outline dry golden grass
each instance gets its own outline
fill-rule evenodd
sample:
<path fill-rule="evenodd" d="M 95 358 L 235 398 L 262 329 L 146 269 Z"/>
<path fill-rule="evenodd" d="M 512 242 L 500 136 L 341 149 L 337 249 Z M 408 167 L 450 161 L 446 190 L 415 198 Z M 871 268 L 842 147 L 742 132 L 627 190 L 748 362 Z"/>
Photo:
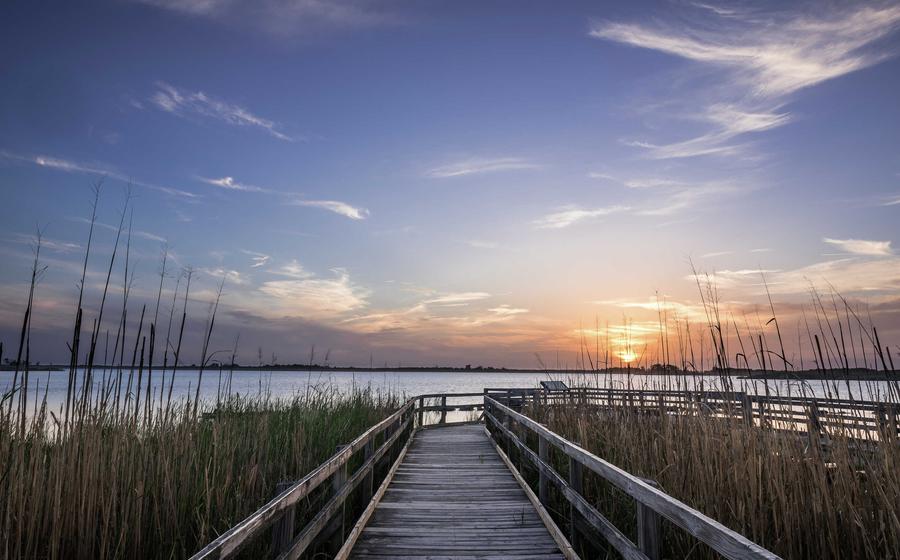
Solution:
<path fill-rule="evenodd" d="M 810 444 L 805 434 L 786 435 L 713 417 L 650 414 L 624 408 L 608 412 L 586 407 L 537 407 L 528 412 L 556 432 L 631 473 L 657 481 L 661 489 L 785 558 L 900 558 L 900 451 L 896 443 L 867 442 L 872 452 L 857 451 L 849 438 L 833 437 L 827 456 Z M 622 528 L 633 531 L 635 505 L 621 493 L 591 476 L 585 491 L 601 511 Z M 709 556 L 707 550 L 678 528 L 665 525 L 663 550 L 669 558 Z"/>
<path fill-rule="evenodd" d="M 278 481 L 298 479 L 333 454 L 337 445 L 347 443 L 399 405 L 394 399 L 365 392 L 342 396 L 333 390 L 288 400 L 273 400 L 266 397 L 232 398 L 213 416 L 194 421 L 192 402 L 174 403 L 167 420 L 155 420 L 143 428 L 129 416 L 116 416 L 111 409 L 93 409 L 65 435 L 53 435 L 52 420 L 44 417 L 29 421 L 25 436 L 19 436 L 17 422 L 0 424 L 0 502 L 4 507 L 0 522 L 0 558 L 184 558 L 273 497 Z"/>

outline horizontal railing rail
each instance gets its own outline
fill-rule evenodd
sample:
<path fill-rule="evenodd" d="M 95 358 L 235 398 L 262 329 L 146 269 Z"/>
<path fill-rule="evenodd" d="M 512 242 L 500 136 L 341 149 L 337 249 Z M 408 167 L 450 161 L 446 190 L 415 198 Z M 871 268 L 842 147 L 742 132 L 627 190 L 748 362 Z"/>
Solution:
<path fill-rule="evenodd" d="M 516 409 L 527 403 L 552 404 L 582 404 L 600 407 L 639 409 L 669 414 L 701 414 L 742 421 L 747 424 L 820 435 L 844 435 L 857 438 L 870 437 L 900 441 L 900 404 L 891 402 L 798 396 L 758 395 L 741 392 L 635 389 L 577 387 L 564 391 L 549 391 L 542 389 L 518 389 L 509 393 L 502 389 L 485 390 L 485 395 L 494 397 Z"/>
<path fill-rule="evenodd" d="M 346 499 L 352 489 L 365 478 L 368 485 L 368 493 L 371 494 L 371 473 L 377 460 L 383 456 L 400 438 L 412 420 L 411 412 L 416 401 L 411 398 L 395 412 L 366 431 L 300 480 L 292 484 L 255 512 L 211 542 L 201 550 L 192 556 L 192 560 L 220 559 L 231 558 L 251 540 L 259 536 L 330 478 L 337 476 L 338 480 L 346 475 L 347 464 L 355 453 L 362 451 L 366 454 L 364 463 L 356 472 L 348 484 L 341 484 L 331 499 L 296 537 L 291 537 L 285 557 L 297 558 L 325 526 L 330 516 L 328 512 L 334 513 Z M 376 451 L 372 444 L 376 437 L 386 432 L 384 440 Z"/>
<path fill-rule="evenodd" d="M 373 478 L 375 470 L 392 449 L 409 440 L 414 430 L 436 424 L 448 425 L 455 422 L 447 422 L 447 413 L 452 412 L 483 411 L 483 393 L 439 393 L 418 395 L 407 400 L 401 407 L 386 418 L 368 429 L 346 446 L 342 446 L 335 454 L 297 482 L 279 485 L 279 493 L 271 500 L 239 523 L 225 532 L 191 557 L 191 560 L 225 559 L 235 557 L 240 550 L 252 541 L 261 537 L 269 528 L 273 528 L 273 541 L 278 560 L 299 558 L 331 524 L 333 518 L 339 514 L 353 491 L 362 484 L 365 491 L 365 503 L 373 494 Z M 298 533 L 294 534 L 294 518 L 295 508 L 331 479 L 332 495 Z M 348 463 L 360 451 L 363 455 L 362 464 L 348 477 Z M 478 402 L 453 404 L 447 400 L 479 398 Z M 432 424 L 428 413 L 440 413 L 439 419 Z M 384 433 L 381 444 L 375 449 L 376 438 Z M 429 404 L 432 400 L 441 404 Z"/>
<path fill-rule="evenodd" d="M 507 456 L 513 447 L 535 467 L 539 477 L 539 499 L 548 506 L 548 489 L 551 482 L 570 505 L 570 527 L 576 527 L 582 521 L 599 534 L 627 560 L 657 560 L 661 557 L 659 533 L 659 516 L 664 517 L 727 558 L 735 560 L 774 560 L 778 556 L 673 497 L 655 488 L 652 484 L 609 463 L 553 432 L 541 424 L 486 395 L 484 416 L 489 429 L 499 444 L 506 442 Z M 618 488 L 637 502 L 638 543 L 633 542 L 581 495 L 584 468 L 595 473 Z M 569 459 L 569 480 L 556 471 L 549 460 L 550 445 L 562 452 Z M 525 430 L 534 434 L 539 442 L 537 453 L 516 433 Z"/>

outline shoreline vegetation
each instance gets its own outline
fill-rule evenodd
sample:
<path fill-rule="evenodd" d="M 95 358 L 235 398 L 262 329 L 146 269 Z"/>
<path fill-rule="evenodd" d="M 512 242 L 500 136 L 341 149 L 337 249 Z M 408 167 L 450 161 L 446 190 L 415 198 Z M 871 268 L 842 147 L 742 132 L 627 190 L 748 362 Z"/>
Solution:
<path fill-rule="evenodd" d="M 610 374 L 642 376 L 646 375 L 671 377 L 698 376 L 718 377 L 724 374 L 741 379 L 766 380 L 879 381 L 898 381 L 896 372 L 864 368 L 855 368 L 831 370 L 768 370 L 731 368 L 725 372 L 717 370 L 697 371 L 684 371 L 676 369 L 658 369 L 639 367 L 624 367 L 601 369 L 591 371 L 567 369 L 513 368 L 486 366 L 461 367 L 447 366 L 430 366 L 365 367 L 306 364 L 285 364 L 254 366 L 235 364 L 210 364 L 202 368 L 208 371 L 255 371 L 271 373 L 319 372 L 376 373 L 491 373 L 604 376 Z M 33 372 L 67 372 L 69 366 L 58 364 L 31 364 L 28 369 Z M 201 366 L 194 364 L 167 367 L 168 371 L 197 371 Z M 13 372 L 17 369 L 15 365 L 0 365 L 0 372 Z M 93 365 L 94 368 L 113 369 L 116 365 Z M 78 365 L 78 369 L 86 369 L 88 365 Z"/>

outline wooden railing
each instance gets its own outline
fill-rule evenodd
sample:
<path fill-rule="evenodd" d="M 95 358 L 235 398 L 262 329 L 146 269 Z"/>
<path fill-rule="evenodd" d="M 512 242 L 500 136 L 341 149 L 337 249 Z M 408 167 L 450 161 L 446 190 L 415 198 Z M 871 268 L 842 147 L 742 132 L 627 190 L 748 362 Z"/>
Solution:
<path fill-rule="evenodd" d="M 455 420 L 450 416 L 480 411 L 495 439 L 529 460 L 539 474 L 540 501 L 547 500 L 549 484 L 557 487 L 569 504 L 570 527 L 589 527 L 628 559 L 660 559 L 659 520 L 664 517 L 730 559 L 769 559 L 778 557 L 654 487 L 653 483 L 632 475 L 598 458 L 519 412 L 528 404 L 569 405 L 585 404 L 600 407 L 633 407 L 670 414 L 707 414 L 764 426 L 806 426 L 811 430 L 846 428 L 848 423 L 867 433 L 872 430 L 888 437 L 897 437 L 898 405 L 833 399 L 805 399 L 748 395 L 744 393 L 674 391 L 632 391 L 620 389 L 578 388 L 563 392 L 550 392 L 539 389 L 488 388 L 482 393 L 442 393 L 419 395 L 408 400 L 395 412 L 360 435 L 299 481 L 279 484 L 276 497 L 193 555 L 192 560 L 232 558 L 245 546 L 259 539 L 271 528 L 273 549 L 278 558 L 298 558 L 328 538 L 337 543 L 343 542 L 344 513 L 349 497 L 361 487 L 362 504 L 366 504 L 373 494 L 376 472 L 389 470 L 384 465 L 393 464 L 416 429 L 473 421 L 469 418 Z M 581 487 L 584 469 L 592 471 L 630 495 L 637 503 L 638 543 L 632 542 L 584 498 Z M 329 492 L 328 499 L 296 533 L 294 512 L 319 489 Z M 551 445 L 569 457 L 568 478 L 558 474 L 548 460 Z M 537 453 L 529 447 L 523 431 L 533 433 L 539 443 Z"/>
<path fill-rule="evenodd" d="M 602 536 L 618 553 L 628 560 L 657 560 L 662 557 L 660 547 L 660 516 L 665 518 L 706 544 L 726 558 L 737 560 L 750 560 L 775 559 L 779 557 L 730 529 L 654 487 L 651 483 L 633 475 L 609 463 L 567 440 L 528 417 L 499 402 L 486 393 L 484 417 L 490 432 L 501 447 L 505 446 L 507 457 L 514 448 L 520 456 L 528 460 L 539 473 L 538 494 L 541 502 L 549 506 L 549 484 L 554 485 L 569 504 L 570 539 L 574 541 L 576 528 L 586 523 L 590 530 Z M 637 504 L 638 543 L 633 542 L 595 508 L 582 494 L 582 482 L 585 469 L 595 473 L 634 499 Z M 568 477 L 564 478 L 551 464 L 549 455 L 551 445 L 568 457 Z M 538 452 L 529 447 L 525 436 L 526 432 L 532 433 L 538 441 Z"/>
<path fill-rule="evenodd" d="M 483 393 L 438 393 L 420 395 L 416 396 L 417 405 L 416 409 L 419 427 L 426 427 L 430 425 L 445 425 L 463 423 L 469 423 L 468 419 L 452 419 L 448 423 L 448 414 L 480 411 L 484 410 Z M 456 403 L 447 401 L 455 401 L 461 399 L 467 400 L 478 399 L 474 402 Z M 437 420 L 427 413 L 439 413 Z"/>
<path fill-rule="evenodd" d="M 485 395 L 495 394 L 498 399 L 516 409 L 528 403 L 555 404 L 583 404 L 602 408 L 637 409 L 668 414 L 684 414 L 713 416 L 740 421 L 750 425 L 822 435 L 842 435 L 859 438 L 900 440 L 900 404 L 876 401 L 797 396 L 757 395 L 741 392 L 646 390 L 577 387 L 563 392 L 550 392 L 540 389 L 518 389 L 511 392 L 501 389 L 485 389 Z"/>
<path fill-rule="evenodd" d="M 483 393 L 443 393 L 420 395 L 409 399 L 396 411 L 345 446 L 341 446 L 335 454 L 299 481 L 279 484 L 276 496 L 262 507 L 211 542 L 190 558 L 197 560 L 233 558 L 243 547 L 260 538 L 271 528 L 274 552 L 279 559 L 297 559 L 319 540 L 343 528 L 343 510 L 349 497 L 358 487 L 362 486 L 363 504 L 367 504 L 373 494 L 375 472 L 385 463 L 393 463 L 399 449 L 407 443 L 415 429 L 434 425 L 458 423 L 448 421 L 448 413 L 484 410 Z M 298 533 L 294 532 L 296 510 L 301 503 L 330 480 L 331 497 L 312 517 Z M 351 473 L 347 472 L 354 456 L 362 456 L 362 463 Z M 452 404 L 454 400 L 478 398 L 478 402 Z M 340 533 L 335 540 L 339 543 L 344 541 Z"/>

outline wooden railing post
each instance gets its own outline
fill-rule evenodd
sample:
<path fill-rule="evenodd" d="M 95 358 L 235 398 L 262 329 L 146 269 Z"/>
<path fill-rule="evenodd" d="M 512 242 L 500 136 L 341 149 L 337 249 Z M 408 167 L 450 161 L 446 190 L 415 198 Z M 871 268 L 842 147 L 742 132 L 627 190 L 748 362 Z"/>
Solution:
<path fill-rule="evenodd" d="M 747 393 L 740 393 L 739 399 L 740 397 L 742 415 L 744 424 L 748 426 L 753 426 L 753 416 L 752 401 L 750 397 Z"/>
<path fill-rule="evenodd" d="M 640 502 L 636 502 L 637 506 L 637 514 L 638 548 L 647 556 L 649 560 L 660 560 L 661 556 L 661 520 L 659 514 L 651 508 Z"/>
<path fill-rule="evenodd" d="M 418 423 L 419 427 L 424 427 L 423 419 L 424 421 L 424 397 L 420 397 L 418 401 Z"/>
<path fill-rule="evenodd" d="M 367 503 L 371 498 L 373 494 L 374 476 L 375 465 L 372 465 L 369 471 L 366 475 L 363 482 L 363 498 Z M 374 438 L 366 442 L 363 453 L 365 463 L 374 455 Z"/>
<path fill-rule="evenodd" d="M 898 426 L 897 423 L 897 405 L 893 404 L 888 405 L 887 411 L 887 415 L 888 435 L 889 441 L 894 441 L 897 437 Z"/>
<path fill-rule="evenodd" d="M 441 398 L 441 404 L 442 408 L 441 413 L 440 424 L 446 424 L 447 409 L 446 411 L 447 402 L 447 398 L 444 394 Z"/>
<path fill-rule="evenodd" d="M 820 444 L 821 429 L 821 425 L 817 406 L 815 402 L 812 402 L 809 407 L 808 414 L 809 418 L 808 429 L 808 436 L 810 449 L 818 449 Z"/>
<path fill-rule="evenodd" d="M 292 506 L 286 509 L 282 516 L 274 525 L 272 531 L 272 541 L 273 549 L 276 555 L 285 551 L 289 548 L 293 538 L 293 534 L 295 519 L 295 507 Z M 280 494 L 294 483 L 286 480 L 276 484 L 276 495 Z"/>
<path fill-rule="evenodd" d="M 345 505 L 342 504 L 334 522 L 340 525 L 335 528 L 335 533 L 339 538 L 332 540 L 331 548 L 335 554 L 339 550 L 345 539 L 344 525 L 345 517 Z M 346 482 L 347 478 L 347 465 L 345 462 L 334 474 L 332 478 L 332 495 L 338 495 Z M 336 447 L 336 451 L 342 450 L 345 446 L 341 445 Z"/>
<path fill-rule="evenodd" d="M 636 505 L 638 548 L 651 560 L 661 560 L 661 517 L 655 510 L 641 502 L 636 500 Z M 657 482 L 650 479 L 642 478 L 641 480 L 654 488 L 658 488 Z"/>
<path fill-rule="evenodd" d="M 875 414 L 877 430 L 879 434 L 880 439 L 886 438 L 884 437 L 888 435 L 888 427 L 887 410 L 884 405 L 880 405 L 876 407 Z"/>
<path fill-rule="evenodd" d="M 583 474 L 582 465 L 574 457 L 569 457 L 569 485 L 578 495 L 582 495 L 583 489 Z M 572 501 L 569 502 L 569 543 L 578 551 L 578 531 L 577 527 L 578 521 L 578 512 Z"/>
<path fill-rule="evenodd" d="M 539 500 L 544 506 L 548 505 L 549 497 L 548 493 L 549 489 L 548 484 L 548 478 L 543 468 L 539 468 Z M 548 457 L 549 459 L 549 446 L 546 438 L 540 435 L 538 435 L 539 458 L 543 466 L 549 466 Z"/>

